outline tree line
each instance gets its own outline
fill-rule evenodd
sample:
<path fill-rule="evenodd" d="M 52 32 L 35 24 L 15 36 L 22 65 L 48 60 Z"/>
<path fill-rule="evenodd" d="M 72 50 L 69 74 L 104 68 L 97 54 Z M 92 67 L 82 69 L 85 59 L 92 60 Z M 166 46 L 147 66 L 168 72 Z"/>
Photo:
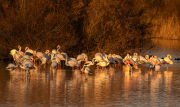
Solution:
<path fill-rule="evenodd" d="M 50 50 L 55 49 L 57 45 L 61 46 L 60 52 L 61 51 L 67 52 L 71 56 L 75 56 L 83 52 L 87 53 L 90 57 L 94 57 L 95 52 L 109 53 L 113 53 L 123 55 L 139 50 L 141 52 L 144 46 L 150 38 L 155 37 L 170 39 L 179 39 L 179 14 L 180 2 L 177 0 L 131 0 L 0 0 L 0 59 L 10 58 L 9 53 L 11 49 L 17 49 L 18 45 L 21 45 L 23 51 L 24 48 L 28 46 L 30 48 L 34 50 L 43 52 L 48 49 Z"/>

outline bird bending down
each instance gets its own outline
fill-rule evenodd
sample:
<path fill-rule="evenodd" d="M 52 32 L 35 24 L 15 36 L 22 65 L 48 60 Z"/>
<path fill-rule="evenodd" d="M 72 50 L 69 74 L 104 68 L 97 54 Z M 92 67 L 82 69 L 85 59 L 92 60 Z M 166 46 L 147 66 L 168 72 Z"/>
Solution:
<path fill-rule="evenodd" d="M 36 68 L 34 67 L 33 63 L 28 60 L 23 61 L 25 62 L 21 62 L 23 63 L 19 66 L 26 71 L 28 71 L 29 73 L 30 75 L 30 73 L 29 71 Z"/>
<path fill-rule="evenodd" d="M 81 68 L 82 73 L 88 74 L 92 74 L 92 72 L 90 68 L 86 66 L 83 66 L 82 70 Z"/>
<path fill-rule="evenodd" d="M 134 67 L 136 69 L 138 69 L 137 63 L 135 63 L 135 62 L 129 55 L 128 53 L 127 55 L 123 60 L 124 64 L 125 64 L 131 67 L 131 68 Z"/>
<path fill-rule="evenodd" d="M 99 62 L 95 65 L 101 66 L 103 68 L 104 66 L 104 68 L 109 65 L 110 61 L 101 61 Z"/>
<path fill-rule="evenodd" d="M 10 62 L 6 68 L 6 70 L 12 71 L 16 69 L 18 67 L 13 64 L 11 63 Z"/>
<path fill-rule="evenodd" d="M 66 58 L 65 65 L 68 66 L 72 67 L 72 71 L 74 71 L 74 66 L 75 66 L 79 67 L 80 66 L 80 62 L 79 62 L 74 58 L 69 58 L 69 60 L 67 55 Z"/>

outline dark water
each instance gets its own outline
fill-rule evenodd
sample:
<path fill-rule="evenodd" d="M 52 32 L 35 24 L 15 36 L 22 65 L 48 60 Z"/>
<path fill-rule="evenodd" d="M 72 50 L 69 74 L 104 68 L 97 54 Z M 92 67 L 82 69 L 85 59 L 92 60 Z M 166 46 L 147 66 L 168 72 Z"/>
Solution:
<path fill-rule="evenodd" d="M 97 70 L 95 66 L 91 66 L 91 70 L 93 71 L 93 75 L 88 75 L 80 74 L 80 70 L 71 71 L 71 68 L 66 68 L 55 71 L 51 71 L 49 65 L 46 67 L 47 69 L 38 70 L 38 64 L 35 64 L 37 69 L 31 71 L 31 76 L 27 75 L 23 70 L 18 69 L 12 72 L 5 70 L 5 66 L 12 61 L 0 61 L 0 106 L 19 106 L 17 107 L 26 106 L 49 106 L 53 107 L 62 106 L 70 106 L 77 107 L 86 106 L 84 107 L 93 106 L 99 107 L 103 106 L 107 106 L 140 107 L 153 107 L 157 106 L 168 107 L 175 107 L 180 106 L 180 61 L 173 60 L 174 64 L 169 66 L 168 72 L 165 64 L 159 72 L 151 71 L 148 70 L 148 64 L 140 65 L 138 70 L 134 70 L 130 73 L 128 67 L 124 65 L 119 69 L 112 67 L 108 67 L 104 70 Z M 147 54 L 154 54 L 160 57 L 164 57 L 168 54 L 172 55 L 173 59 L 176 58 L 180 57 L 180 41 L 172 40 L 154 40 L 154 43 L 156 43 L 156 47 L 148 51 L 147 50 Z"/>

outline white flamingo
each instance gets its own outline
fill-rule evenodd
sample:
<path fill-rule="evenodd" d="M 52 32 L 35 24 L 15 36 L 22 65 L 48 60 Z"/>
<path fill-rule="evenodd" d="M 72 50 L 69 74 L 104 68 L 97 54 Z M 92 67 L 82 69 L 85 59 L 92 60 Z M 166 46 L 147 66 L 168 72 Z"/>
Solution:
<path fill-rule="evenodd" d="M 150 63 L 150 65 L 149 65 L 149 69 L 155 69 L 155 71 L 160 71 L 162 64 L 161 63 L 158 63 L 158 61 L 155 62 L 154 63 Z M 156 63 L 157 62 L 157 63 Z"/>
<path fill-rule="evenodd" d="M 84 67 L 80 70 L 84 73 L 87 74 L 92 74 L 92 72 L 90 68 L 86 66 L 82 66 Z"/>
<path fill-rule="evenodd" d="M 158 56 L 153 55 L 150 59 L 150 63 L 152 63 L 154 65 L 158 64 L 162 65 L 162 64 L 158 58 L 156 57 Z"/>
<path fill-rule="evenodd" d="M 68 66 L 72 67 L 72 71 L 74 71 L 74 66 L 75 66 L 79 67 L 80 65 L 80 63 L 74 58 L 75 59 L 71 58 L 69 58 L 69 60 L 67 55 L 66 58 L 65 65 Z"/>
<path fill-rule="evenodd" d="M 53 62 L 54 61 L 58 63 L 58 69 L 60 65 L 61 67 L 61 62 L 60 58 L 55 55 L 56 54 L 51 54 L 51 61 Z"/>
<path fill-rule="evenodd" d="M 34 52 L 31 48 L 30 50 L 29 47 L 26 47 L 25 50 L 25 54 L 28 55 L 32 56 Z"/>
<path fill-rule="evenodd" d="M 77 56 L 76 60 L 79 61 L 80 61 L 80 69 L 82 65 L 82 64 L 88 61 L 88 57 L 85 53 L 81 53 L 81 54 Z"/>
<path fill-rule="evenodd" d="M 110 61 L 108 59 L 108 55 L 104 54 L 97 52 L 99 53 L 96 53 L 94 58 L 92 58 L 96 61 L 94 62 L 106 61 Z"/>
<path fill-rule="evenodd" d="M 141 64 L 149 62 L 148 61 L 146 58 L 140 55 L 141 56 L 137 56 L 140 58 L 137 59 L 139 59 L 138 63 Z"/>
<path fill-rule="evenodd" d="M 23 53 L 25 52 L 21 51 L 21 46 L 19 44 L 18 49 L 19 49 L 18 53 L 22 56 L 25 54 Z"/>
<path fill-rule="evenodd" d="M 17 62 L 17 64 L 21 63 L 21 57 L 22 57 L 16 50 L 16 52 L 13 57 L 13 58 L 16 64 Z"/>
<path fill-rule="evenodd" d="M 17 50 L 16 49 L 12 49 L 9 54 L 13 57 L 13 61 L 14 59 L 14 54 L 18 53 L 17 52 Z"/>
<path fill-rule="evenodd" d="M 44 57 L 47 58 L 48 62 L 51 58 L 51 52 L 50 54 L 49 50 L 46 50 L 44 54 Z"/>
<path fill-rule="evenodd" d="M 88 66 L 94 65 L 94 58 L 92 61 L 88 61 L 84 63 L 84 66 L 90 67 Z"/>
<path fill-rule="evenodd" d="M 35 51 L 31 49 L 28 48 L 30 47 L 26 47 L 25 49 L 25 53 L 23 54 L 28 55 L 31 57 L 32 61 L 33 60 L 35 59 L 34 54 L 35 56 Z"/>
<path fill-rule="evenodd" d="M 100 67 L 104 68 L 109 65 L 110 61 L 103 61 L 105 60 L 99 62 L 95 65 L 101 66 Z"/>
<path fill-rule="evenodd" d="M 164 60 L 167 65 L 167 71 L 168 69 L 168 64 L 173 64 L 172 57 L 169 53 L 167 56 L 167 57 L 164 58 Z"/>
<path fill-rule="evenodd" d="M 53 49 L 52 52 L 52 54 L 57 54 L 59 49 L 60 49 L 60 45 L 57 45 L 57 49 Z"/>
<path fill-rule="evenodd" d="M 115 62 L 118 64 L 118 69 L 121 65 L 121 63 L 123 59 L 120 55 L 112 54 L 112 58 L 113 57 Z"/>
<path fill-rule="evenodd" d="M 40 66 L 39 69 L 41 69 L 41 66 L 42 64 L 43 65 L 44 65 L 44 69 L 46 69 L 46 65 L 49 61 L 50 63 L 51 57 L 51 53 L 50 55 L 49 50 L 46 50 L 45 54 L 44 52 L 44 57 L 40 57 L 41 64 Z"/>
<path fill-rule="evenodd" d="M 33 63 L 28 60 L 26 60 L 19 66 L 26 71 L 28 71 L 30 73 L 31 68 L 32 69 L 36 69 L 35 68 L 34 66 Z"/>
<path fill-rule="evenodd" d="M 136 53 L 134 53 L 132 57 L 132 59 L 136 62 L 140 61 L 139 60 L 138 54 Z"/>
<path fill-rule="evenodd" d="M 137 63 L 135 63 L 135 62 L 128 53 L 127 55 L 123 60 L 124 64 L 125 64 L 131 67 L 131 68 L 134 67 L 136 69 L 138 69 Z"/>
<path fill-rule="evenodd" d="M 38 58 L 36 59 L 39 59 L 45 57 L 43 52 L 38 52 L 34 51 L 34 56 Z"/>
<path fill-rule="evenodd" d="M 6 68 L 6 70 L 12 71 L 16 69 L 17 67 L 17 66 L 11 63 L 10 62 Z"/>

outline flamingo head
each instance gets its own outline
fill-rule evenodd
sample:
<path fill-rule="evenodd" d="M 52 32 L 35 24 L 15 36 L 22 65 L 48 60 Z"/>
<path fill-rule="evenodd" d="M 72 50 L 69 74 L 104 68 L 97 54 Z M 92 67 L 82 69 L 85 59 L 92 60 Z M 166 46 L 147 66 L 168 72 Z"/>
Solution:
<path fill-rule="evenodd" d="M 27 47 L 26 46 L 25 51 L 29 49 L 29 47 Z"/>

